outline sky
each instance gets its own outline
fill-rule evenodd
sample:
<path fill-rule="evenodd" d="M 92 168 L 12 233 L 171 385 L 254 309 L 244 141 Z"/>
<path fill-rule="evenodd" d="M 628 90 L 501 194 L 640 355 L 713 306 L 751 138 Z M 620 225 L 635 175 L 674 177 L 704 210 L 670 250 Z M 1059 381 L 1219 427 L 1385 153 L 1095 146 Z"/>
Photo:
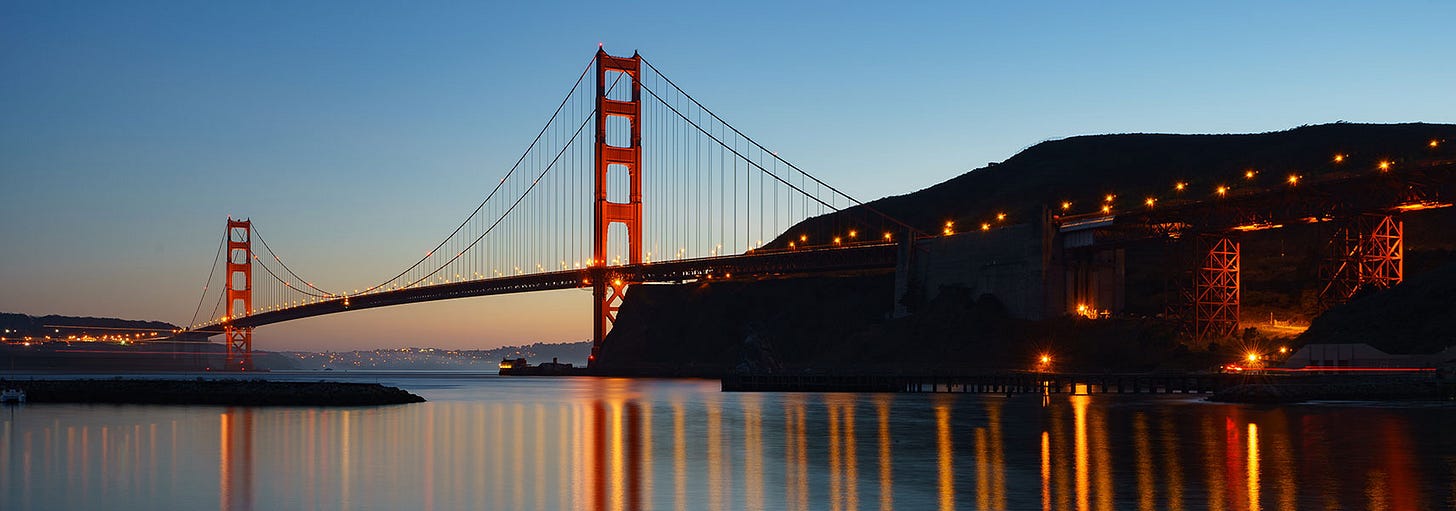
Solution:
<path fill-rule="evenodd" d="M 291 266 L 328 289 L 360 288 L 404 268 L 456 226 L 518 157 L 600 44 L 617 56 L 639 51 L 694 96 L 788 160 L 863 200 L 911 192 L 1009 156 L 1041 141 L 1083 134 L 1264 132 L 1327 122 L 1456 122 L 1456 67 L 1450 64 L 1456 3 L 1437 0 L 1364 2 L 888 2 L 606 2 L 91 2 L 11 0 L 0 3 L 0 311 L 165 320 L 182 325 L 190 321 L 228 215 L 251 218 Z M 405 346 L 472 348 L 590 338 L 590 292 L 573 290 L 436 302 L 346 313 L 262 327 L 254 336 L 259 350 L 342 350 Z"/>

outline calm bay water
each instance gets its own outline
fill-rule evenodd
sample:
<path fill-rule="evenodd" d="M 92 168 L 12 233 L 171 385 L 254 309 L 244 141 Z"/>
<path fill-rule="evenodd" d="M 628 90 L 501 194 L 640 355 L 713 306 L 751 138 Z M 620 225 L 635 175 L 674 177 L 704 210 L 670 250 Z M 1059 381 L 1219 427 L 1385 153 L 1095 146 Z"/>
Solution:
<path fill-rule="evenodd" d="M 432 400 L 423 404 L 345 409 L 145 406 L 27 405 L 0 409 L 0 510 L 106 509 L 129 510 L 181 509 L 260 510 L 291 509 L 608 509 L 997 509 L 1138 510 L 1456 509 L 1456 407 L 1449 405 L 1395 405 L 1327 403 L 1272 407 L 1213 404 L 1179 396 L 1028 396 L 720 393 L 716 381 L 416 376 L 354 377 L 403 387 Z"/>

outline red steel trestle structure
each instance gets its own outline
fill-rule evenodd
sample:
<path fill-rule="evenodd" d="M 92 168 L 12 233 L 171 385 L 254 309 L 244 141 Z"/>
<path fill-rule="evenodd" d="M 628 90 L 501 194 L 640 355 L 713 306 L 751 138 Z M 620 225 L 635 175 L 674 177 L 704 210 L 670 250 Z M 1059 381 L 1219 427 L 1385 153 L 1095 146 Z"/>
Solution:
<path fill-rule="evenodd" d="M 613 57 L 600 48 L 596 56 L 597 91 L 596 96 L 597 113 L 595 142 L 593 266 L 604 268 L 608 261 L 608 237 L 611 225 L 617 223 L 626 227 L 628 239 L 627 247 L 629 264 L 642 264 L 642 212 L 641 81 L 641 58 L 636 52 L 629 58 Z M 597 271 L 593 284 L 593 340 L 589 363 L 596 360 L 603 340 L 612 325 L 629 284 L 619 276 Z M 628 203 L 621 203 L 608 200 L 609 174 L 615 167 L 627 172 L 630 190 Z M 609 72 L 620 73 L 631 80 L 631 99 L 627 101 L 609 99 L 607 95 L 607 76 Z M 613 146 L 608 141 L 608 120 L 612 118 L 624 119 L 629 125 L 630 135 L 627 147 Z"/>
<path fill-rule="evenodd" d="M 1331 253 L 1324 269 L 1326 284 L 1321 293 L 1321 300 L 1327 304 L 1341 303 L 1348 300 L 1361 290 L 1374 288 L 1381 289 L 1389 288 L 1402 282 L 1404 273 L 1403 244 L 1403 221 L 1389 213 L 1368 213 L 1355 216 L 1336 232 L 1331 241 Z"/>
<path fill-rule="evenodd" d="M 253 310 L 252 295 L 253 286 L 252 271 L 253 253 L 251 243 L 251 220 L 234 220 L 229 217 L 227 227 L 226 289 L 225 293 L 227 302 L 224 330 L 226 342 L 226 367 L 230 370 L 252 370 L 252 327 L 236 327 L 230 320 L 251 314 Z"/>
<path fill-rule="evenodd" d="M 1193 306 L 1193 325 L 1195 338 L 1201 340 L 1233 335 L 1238 332 L 1240 321 L 1240 242 L 1225 233 L 1197 236 L 1197 253 L 1200 261 L 1194 273 Z"/>

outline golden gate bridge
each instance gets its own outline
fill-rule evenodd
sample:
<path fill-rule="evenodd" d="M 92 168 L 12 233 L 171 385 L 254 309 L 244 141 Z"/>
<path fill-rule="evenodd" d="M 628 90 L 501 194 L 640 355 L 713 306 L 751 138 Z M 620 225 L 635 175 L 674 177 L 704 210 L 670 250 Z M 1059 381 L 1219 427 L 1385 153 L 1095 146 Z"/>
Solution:
<path fill-rule="evenodd" d="M 286 264 L 251 220 L 231 218 L 189 327 L 179 337 L 226 337 L 228 369 L 250 369 L 254 329 L 269 324 L 354 310 L 456 298 L 576 288 L 593 290 L 593 363 L 630 285 L 657 282 L 896 271 L 898 296 L 914 285 L 914 253 L 934 250 L 939 239 L 976 234 L 953 226 L 910 225 L 859 201 L 780 156 L 715 114 L 639 54 L 616 58 L 599 49 L 531 143 L 488 194 L 451 232 L 400 271 L 357 289 L 323 289 Z M 1425 154 L 1396 164 L 1384 159 L 1364 167 L 1337 153 L 1330 173 L 1291 173 L 1281 183 L 1232 191 L 1222 183 L 1208 195 L 1190 193 L 1188 182 L 1173 183 L 1167 197 L 1152 197 L 1130 207 L 1109 194 L 1096 210 L 1077 214 L 1069 201 L 1050 202 L 1041 221 L 1043 274 L 1053 262 L 1066 279 L 1037 283 L 1063 313 L 1080 314 L 1079 305 L 1096 300 L 1096 260 L 1101 252 L 1139 240 L 1183 237 L 1197 245 L 1185 297 L 1185 321 L 1194 337 L 1226 336 L 1238 330 L 1241 292 L 1239 233 L 1277 228 L 1289 223 L 1335 223 L 1322 295 L 1334 304 L 1368 287 L 1389 287 L 1403 280 L 1404 235 L 1399 215 L 1452 205 L 1456 161 L 1438 158 L 1442 139 L 1419 140 Z M 1004 212 L 988 213 L 980 232 L 1008 225 Z M 805 221 L 813 229 L 789 234 L 786 230 Z"/>
<path fill-rule="evenodd" d="M 269 246 L 252 220 L 231 218 L 187 334 L 226 336 L 229 369 L 250 369 L 254 328 L 272 323 L 366 308 L 475 296 L 590 287 L 594 296 L 593 352 L 588 361 L 594 360 L 629 286 L 642 283 L 757 275 L 844 272 L 894 267 L 897 236 L 920 233 L 892 218 L 861 206 L 855 216 L 839 219 L 840 238 L 796 242 L 790 250 L 766 246 L 781 232 L 805 218 L 841 211 L 863 203 L 785 160 L 708 109 L 641 56 L 615 57 L 600 49 L 528 147 L 483 200 L 445 238 L 399 272 L 365 287 L 348 290 L 323 289 L 294 270 Z M 218 294 L 210 315 L 202 315 L 211 288 Z"/>

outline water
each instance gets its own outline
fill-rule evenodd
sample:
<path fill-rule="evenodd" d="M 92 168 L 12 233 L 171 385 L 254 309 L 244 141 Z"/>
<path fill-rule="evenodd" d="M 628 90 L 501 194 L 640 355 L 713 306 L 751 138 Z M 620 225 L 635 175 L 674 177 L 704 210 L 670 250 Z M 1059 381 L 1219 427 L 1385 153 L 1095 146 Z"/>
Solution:
<path fill-rule="evenodd" d="M 0 510 L 112 509 L 121 510 L 434 509 L 998 509 L 1139 510 L 1456 509 L 1456 406 L 1329 403 L 1268 407 L 1214 404 L 1172 396 L 1027 396 L 824 394 L 724 394 L 713 381 L 467 377 L 399 374 L 359 378 L 408 388 L 432 401 L 413 405 L 333 409 L 276 407 L 29 405 L 0 409 Z"/>

